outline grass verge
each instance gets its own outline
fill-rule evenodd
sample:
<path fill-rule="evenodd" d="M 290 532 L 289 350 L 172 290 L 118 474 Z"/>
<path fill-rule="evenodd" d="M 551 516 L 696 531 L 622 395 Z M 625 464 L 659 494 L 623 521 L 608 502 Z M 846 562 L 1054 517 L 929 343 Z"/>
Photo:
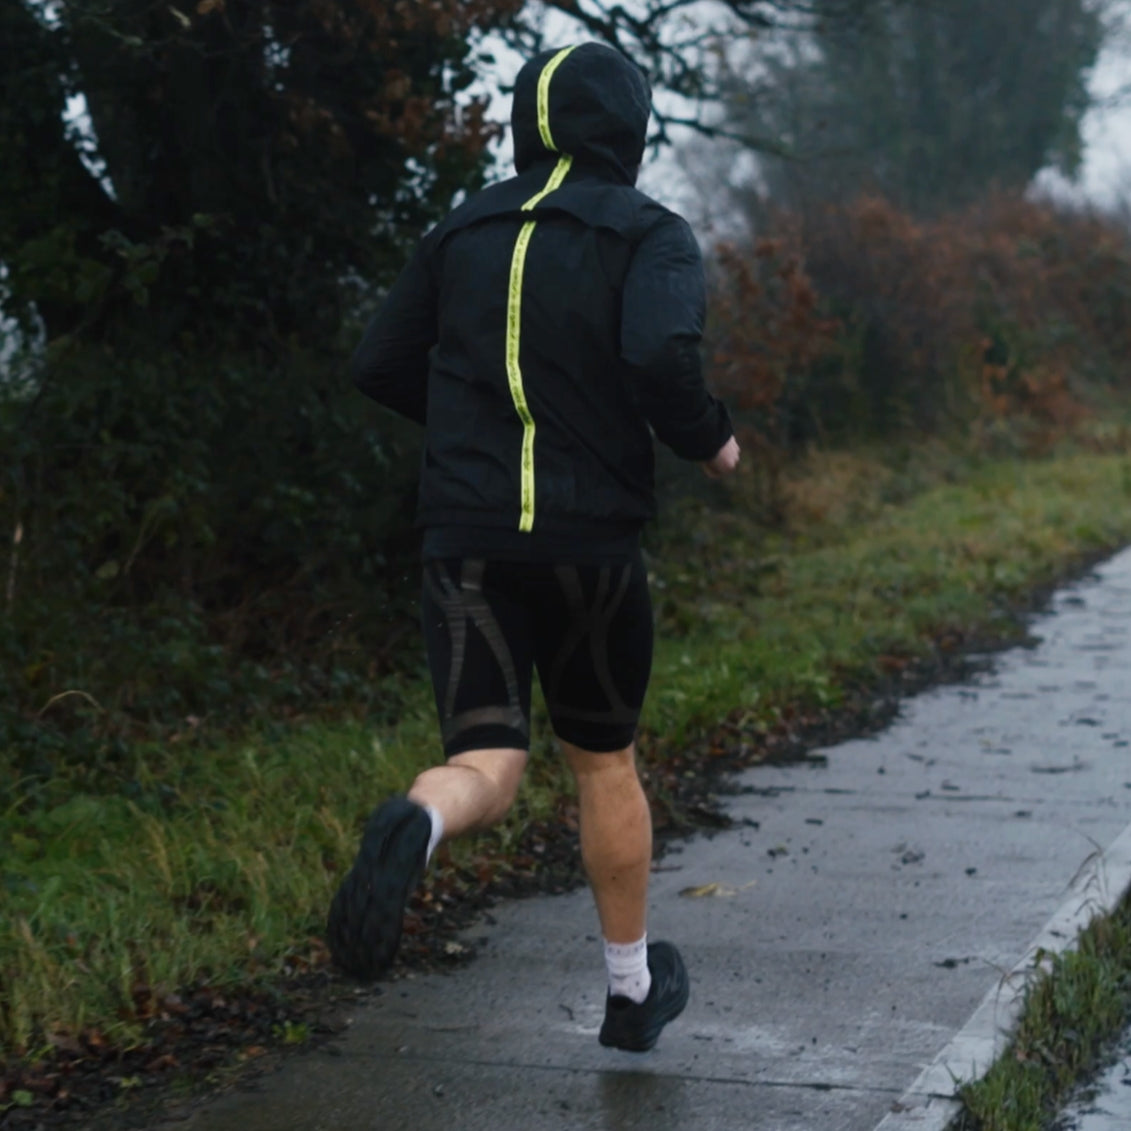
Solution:
<path fill-rule="evenodd" d="M 1048 967 L 1027 990 L 1017 1033 L 1004 1054 L 981 1081 L 964 1086 L 958 1094 L 964 1109 L 952 1126 L 952 1131 L 1046 1131 L 1075 1086 L 1101 1066 L 1104 1054 L 1131 1018 L 1131 901 L 1127 900 L 1110 915 L 1099 917 L 1080 933 L 1074 949 L 1051 958 Z"/>
<path fill-rule="evenodd" d="M 373 800 L 405 786 L 437 756 L 430 694 L 422 678 L 388 685 L 399 722 L 379 729 L 350 718 L 252 730 L 238 737 L 202 739 L 187 731 L 176 743 L 135 745 L 111 764 L 74 766 L 50 779 L 0 782 L 6 804 L 0 817 L 0 1057 L 33 1057 L 80 1034 L 127 1046 L 152 1018 L 178 1006 L 183 986 L 247 986 L 323 962 L 319 936 L 328 899 L 354 849 L 357 831 Z M 1011 610 L 1088 558 L 1131 540 L 1131 469 L 1123 456 L 1076 455 L 1042 462 L 989 464 L 963 472 L 962 482 L 931 486 L 914 471 L 858 456 L 821 457 L 793 484 L 791 506 L 799 517 L 789 535 L 768 535 L 749 513 L 750 482 L 739 481 L 722 499 L 681 502 L 648 546 L 660 634 L 641 744 L 645 758 L 656 767 L 698 745 L 728 715 L 754 742 L 807 711 L 834 711 L 859 694 L 973 640 L 1002 641 L 1021 631 Z M 448 867 L 474 875 L 485 858 L 518 842 L 524 823 L 560 817 L 566 785 L 556 760 L 537 756 L 512 820 L 489 837 L 454 854 Z"/>
<path fill-rule="evenodd" d="M 983 640 L 1001 641 L 1022 631 L 1015 610 L 1087 557 L 1125 542 L 1131 532 L 1131 463 L 1124 458 L 1079 455 L 1041 462 L 988 464 L 966 475 L 962 482 L 932 487 L 904 500 L 904 475 L 889 467 L 835 465 L 796 485 L 798 509 L 807 494 L 822 504 L 797 537 L 769 537 L 759 532 L 738 504 L 722 514 L 703 504 L 685 504 L 667 525 L 668 535 L 659 545 L 654 591 L 662 624 L 647 723 L 678 741 L 736 708 L 765 723 L 799 707 L 838 707 L 853 689 L 939 652 Z M 840 498 L 829 499 L 828 483 L 839 484 Z"/>

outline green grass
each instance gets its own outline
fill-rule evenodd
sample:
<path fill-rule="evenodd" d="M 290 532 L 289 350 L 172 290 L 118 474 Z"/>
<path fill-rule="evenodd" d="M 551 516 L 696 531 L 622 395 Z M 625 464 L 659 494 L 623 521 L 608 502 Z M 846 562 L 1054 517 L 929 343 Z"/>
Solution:
<path fill-rule="evenodd" d="M 57 781 L 33 807 L 14 806 L 1 822 L 8 904 L 0 922 L 4 975 L 2 1035 L 7 1045 L 23 1046 L 37 1030 L 94 1026 L 113 1031 L 129 1024 L 119 1020 L 145 986 L 169 993 L 196 977 L 226 981 L 277 961 L 318 929 L 316 913 L 331 883 L 325 861 L 344 857 L 372 788 L 398 787 L 411 779 L 410 740 L 392 740 L 390 758 L 363 726 L 299 729 L 272 743 L 257 737 L 211 749 L 143 746 L 135 750 L 118 793 L 67 795 L 69 782 Z"/>
<path fill-rule="evenodd" d="M 422 680 L 390 684 L 387 695 L 400 705 L 396 727 L 374 728 L 352 719 L 262 726 L 235 738 L 136 745 L 111 766 L 69 768 L 50 781 L 0 782 L 10 802 L 0 818 L 0 1055 L 27 1051 L 54 1032 L 95 1028 L 118 1042 L 136 1036 L 148 1001 L 203 979 L 219 985 L 269 978 L 316 952 L 326 904 L 373 800 L 404 787 L 439 755 L 429 691 Z M 661 630 L 644 728 L 670 744 L 689 741 L 737 707 L 768 723 L 798 705 L 837 706 L 850 686 L 871 679 L 890 659 L 926 654 L 946 631 L 1001 637 L 1013 623 L 1003 608 L 1070 571 L 1082 558 L 1131 540 L 1131 483 L 1125 458 L 1078 455 L 1048 462 L 983 466 L 960 483 L 913 492 L 906 473 L 863 460 L 851 475 L 842 463 L 818 465 L 791 487 L 796 519 L 791 536 L 768 536 L 747 512 L 750 484 L 740 479 L 722 509 L 687 500 L 675 508 L 648 551 Z M 536 763 L 513 821 L 493 835 L 504 848 L 523 819 L 551 814 L 565 784 L 543 729 Z"/>
<path fill-rule="evenodd" d="M 980 469 L 963 484 L 935 487 L 900 505 L 883 504 L 883 477 L 861 517 L 809 526 L 801 540 L 765 536 L 739 507 L 722 516 L 701 505 L 687 505 L 679 518 L 681 542 L 660 543 L 655 594 L 663 628 L 658 648 L 648 722 L 663 732 L 680 734 L 713 721 L 735 706 L 770 717 L 788 705 L 836 706 L 848 684 L 873 674 L 880 656 L 922 657 L 953 629 L 966 638 L 1003 637 L 1016 627 L 1009 608 L 1058 578 L 1078 560 L 1131 538 L 1131 491 L 1126 482 L 1126 461 L 1113 457 L 1076 456 L 1048 462 L 995 464 Z M 710 533 L 689 556 L 686 531 Z"/>
<path fill-rule="evenodd" d="M 981 1081 L 964 1086 L 959 1093 L 964 1108 L 954 1125 L 954 1131 L 1045 1131 L 1078 1081 L 1100 1067 L 1105 1049 L 1122 1031 L 1131 1015 L 1131 904 L 1125 904 L 1111 915 L 1099 918 L 1080 933 L 1074 948 L 1051 959 L 1047 968 L 1028 989 L 1018 1030 L 1006 1052 Z"/>

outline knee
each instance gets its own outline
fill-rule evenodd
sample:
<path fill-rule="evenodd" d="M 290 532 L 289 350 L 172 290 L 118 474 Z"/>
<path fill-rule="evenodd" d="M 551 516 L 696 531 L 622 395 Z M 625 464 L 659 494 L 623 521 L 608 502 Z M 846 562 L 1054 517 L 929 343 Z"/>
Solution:
<path fill-rule="evenodd" d="M 591 752 L 563 743 L 563 750 L 568 765 L 580 786 L 590 783 L 599 783 L 604 787 L 608 783 L 639 782 L 634 746 L 610 752 Z"/>

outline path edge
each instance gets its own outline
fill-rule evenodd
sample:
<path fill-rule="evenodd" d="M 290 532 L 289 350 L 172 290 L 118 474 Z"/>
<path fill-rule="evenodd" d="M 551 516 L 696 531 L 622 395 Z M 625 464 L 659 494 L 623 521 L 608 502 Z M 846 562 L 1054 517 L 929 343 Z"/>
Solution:
<path fill-rule="evenodd" d="M 1095 919 L 1111 914 L 1131 891 L 1131 823 L 1106 849 L 1089 855 L 1069 885 L 1064 900 L 1026 950 L 1020 961 L 990 989 L 962 1029 L 952 1038 L 876 1126 L 875 1131 L 944 1131 L 962 1108 L 956 1097 L 957 1087 L 981 1080 L 1004 1051 L 1019 1020 L 1025 989 L 1036 974 L 1049 968 L 1051 958 L 1074 948 L 1080 932 Z"/>

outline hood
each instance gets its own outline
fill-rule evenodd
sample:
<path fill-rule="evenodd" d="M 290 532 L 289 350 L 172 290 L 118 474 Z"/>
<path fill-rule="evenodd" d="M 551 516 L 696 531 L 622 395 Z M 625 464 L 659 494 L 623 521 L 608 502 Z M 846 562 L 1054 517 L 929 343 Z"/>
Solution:
<path fill-rule="evenodd" d="M 568 154 L 580 163 L 597 164 L 625 183 L 634 184 L 643 156 L 650 105 L 650 89 L 643 72 L 622 53 L 606 45 L 589 42 L 568 49 L 544 51 L 525 64 L 516 79 L 512 109 L 512 126 L 516 168 L 519 173 L 552 154 Z"/>

